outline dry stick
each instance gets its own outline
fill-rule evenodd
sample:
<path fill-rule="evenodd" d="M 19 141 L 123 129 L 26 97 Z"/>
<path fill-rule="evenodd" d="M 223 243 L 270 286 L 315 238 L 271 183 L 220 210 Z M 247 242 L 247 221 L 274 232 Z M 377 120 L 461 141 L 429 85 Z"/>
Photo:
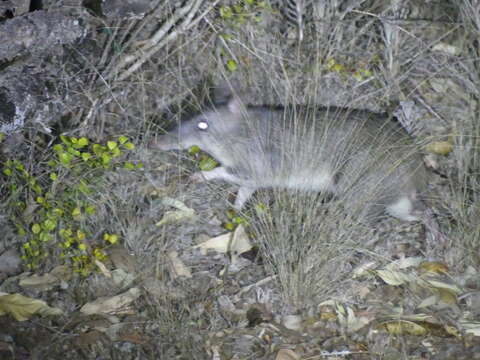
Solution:
<path fill-rule="evenodd" d="M 201 4 L 203 0 L 194 0 L 179 10 L 180 11 L 175 12 L 174 16 L 165 23 L 151 38 L 145 41 L 143 46 L 141 50 L 147 50 L 152 47 L 156 45 L 159 41 L 163 39 L 171 27 L 181 18 L 188 14 L 186 21 L 191 21 L 191 19 L 198 9 Z"/>
<path fill-rule="evenodd" d="M 104 47 L 104 50 L 101 57 L 99 62 L 98 63 L 98 67 L 102 67 L 103 65 L 106 61 L 111 48 L 112 48 L 112 44 L 119 30 L 121 22 L 121 20 L 117 20 L 114 26 L 113 33 L 111 36 L 109 36 L 108 40 Z"/>
<path fill-rule="evenodd" d="M 106 67 L 103 71 L 103 75 L 104 74 L 111 74 L 111 68 L 117 64 L 117 59 L 121 56 L 124 51 L 129 45 L 129 43 L 133 42 L 137 37 L 137 36 L 144 27 L 147 24 L 154 18 L 156 14 L 159 10 L 159 5 L 160 5 L 162 0 L 159 0 L 157 4 L 155 9 L 148 15 L 143 18 L 139 21 L 137 20 L 131 20 L 127 28 L 121 33 L 123 34 L 118 41 L 119 44 L 123 44 L 119 52 L 114 54 L 110 60 Z M 131 34 L 130 31 L 134 26 L 138 25 L 136 29 Z M 124 42 L 128 35 L 129 39 L 125 45 Z M 119 70 L 118 65 L 115 68 Z M 106 75 L 105 78 L 110 78 Z M 112 40 L 116 38 L 113 36 Z M 121 21 L 119 19 L 119 24 Z M 163 9 L 163 7 L 160 8 Z"/>
<path fill-rule="evenodd" d="M 155 13 L 153 13 L 148 16 L 144 18 L 140 21 L 136 20 L 131 20 L 127 28 L 123 33 L 122 37 L 118 41 L 119 44 L 124 44 L 121 49 L 118 53 L 114 53 L 112 57 L 106 67 L 103 71 L 103 74 L 108 74 L 104 77 L 109 79 L 109 75 L 112 71 L 110 69 L 115 68 L 119 71 L 117 60 L 120 57 L 125 54 L 125 50 L 129 45 L 131 43 L 137 38 L 137 36 L 144 27 L 144 26 L 150 22 L 154 16 L 155 18 Z M 130 39 L 125 45 L 124 42 L 128 35 Z M 130 33 L 130 30 L 135 27 L 136 25 L 136 29 L 134 29 L 133 33 Z M 117 72 L 113 72 L 114 74 Z"/>
<path fill-rule="evenodd" d="M 175 12 L 173 16 L 168 20 L 165 23 L 153 36 L 151 39 L 145 41 L 143 47 L 139 51 L 148 49 L 152 47 L 165 36 L 165 35 L 175 24 L 179 19 L 189 12 L 195 2 L 189 2 L 186 6 Z M 118 72 L 129 64 L 135 61 L 139 56 L 135 54 L 130 54 L 123 57 L 115 68 L 108 76 L 109 78 L 111 74 L 114 74 Z M 194 0 L 197 1 L 203 1 L 201 0 Z"/>
<path fill-rule="evenodd" d="M 195 0 L 190 2 L 185 6 L 174 13 L 172 17 L 168 20 L 165 23 L 150 39 L 144 41 L 142 47 L 137 51 L 141 54 L 135 53 L 124 56 L 119 62 L 112 72 L 109 73 L 109 77 L 117 73 L 122 69 L 134 62 L 136 63 L 127 70 L 127 74 L 121 74 L 121 81 L 130 75 L 152 56 L 152 51 L 144 52 L 147 50 L 158 47 L 160 41 L 162 45 L 166 42 L 160 40 L 165 38 L 166 35 L 179 20 L 186 15 L 189 14 L 186 20 L 190 20 L 197 11 L 203 0 Z M 179 35 L 179 31 L 175 31 L 169 35 L 173 35 L 166 38 L 173 39 Z M 185 19 L 180 26 L 180 27 L 185 26 Z"/>
<path fill-rule="evenodd" d="M 198 0 L 194 9 L 190 13 L 184 21 L 178 26 L 179 30 L 172 32 L 159 43 L 152 47 L 145 53 L 143 53 L 137 56 L 138 60 L 121 74 L 118 78 L 119 81 L 123 81 L 131 75 L 156 53 L 167 43 L 172 41 L 176 38 L 183 32 L 189 29 L 195 25 L 211 11 L 214 7 L 220 0 L 217 0 L 209 6 L 210 7 L 206 10 L 194 20 L 190 21 L 197 11 L 200 5 L 202 0 Z M 125 62 L 120 65 L 124 66 Z M 133 55 L 129 58 L 133 59 Z M 120 66 L 116 69 L 120 69 Z"/>
<path fill-rule="evenodd" d="M 118 80 L 121 81 L 126 79 L 145 63 L 149 59 L 169 42 L 170 42 L 177 38 L 181 33 L 189 28 L 193 25 L 189 23 L 191 19 L 198 9 L 197 7 L 191 11 L 188 17 L 178 26 L 179 30 L 174 31 L 167 36 L 161 41 L 155 45 L 148 45 L 151 46 L 148 51 L 137 56 L 130 56 L 129 62 L 133 61 L 136 57 L 138 60 L 124 72 L 119 76 Z M 198 5 L 199 5 L 202 0 L 199 0 Z"/>
<path fill-rule="evenodd" d="M 116 63 L 116 59 L 119 58 L 128 44 L 128 41 L 127 44 L 123 45 L 117 53 L 113 52 L 112 56 L 109 60 L 105 67 L 102 71 L 103 74 L 108 74 L 112 66 Z M 137 24 L 137 20 L 131 20 L 119 40 L 117 40 L 118 44 L 123 44 L 128 34 L 130 34 L 131 29 Z M 115 29 L 115 34 L 112 35 L 107 45 L 108 49 L 112 48 L 112 44 L 121 26 L 122 21 L 120 19 L 117 23 L 117 29 Z M 134 31 L 131 38 L 135 38 L 136 31 Z M 106 58 L 105 60 L 100 64 L 104 64 L 106 62 Z M 140 27 L 141 28 L 143 27 L 143 23 Z"/>

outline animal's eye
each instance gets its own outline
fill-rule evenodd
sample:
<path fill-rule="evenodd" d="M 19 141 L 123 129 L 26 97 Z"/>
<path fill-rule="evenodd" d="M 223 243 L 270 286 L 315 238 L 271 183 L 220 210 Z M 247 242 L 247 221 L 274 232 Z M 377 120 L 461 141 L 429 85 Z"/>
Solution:
<path fill-rule="evenodd" d="M 199 121 L 197 125 L 198 129 L 203 131 L 208 129 L 208 123 L 204 121 Z"/>

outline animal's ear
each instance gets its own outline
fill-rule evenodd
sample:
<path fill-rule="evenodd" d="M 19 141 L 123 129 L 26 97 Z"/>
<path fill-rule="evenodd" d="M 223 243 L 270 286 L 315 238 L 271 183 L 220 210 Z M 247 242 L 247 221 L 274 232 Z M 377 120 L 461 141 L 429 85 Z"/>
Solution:
<path fill-rule="evenodd" d="M 227 105 L 228 109 L 231 113 L 236 114 L 236 115 L 241 114 L 243 105 L 239 97 L 234 95 L 233 95 L 229 101 Z"/>

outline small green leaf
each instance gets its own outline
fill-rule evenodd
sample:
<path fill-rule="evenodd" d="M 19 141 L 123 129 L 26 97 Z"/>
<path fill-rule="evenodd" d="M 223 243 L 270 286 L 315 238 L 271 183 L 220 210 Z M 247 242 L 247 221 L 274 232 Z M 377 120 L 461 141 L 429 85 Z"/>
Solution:
<path fill-rule="evenodd" d="M 72 212 L 72 216 L 76 217 L 81 215 L 81 211 L 80 207 L 75 207 Z"/>
<path fill-rule="evenodd" d="M 372 77 L 373 75 L 372 71 L 368 69 L 360 69 L 359 72 L 363 74 L 366 77 Z"/>
<path fill-rule="evenodd" d="M 60 162 L 65 165 L 69 165 L 73 157 L 72 155 L 66 152 L 63 152 L 58 154 Z"/>
<path fill-rule="evenodd" d="M 26 231 L 21 225 L 17 225 L 17 234 L 21 236 L 22 236 L 26 235 Z"/>
<path fill-rule="evenodd" d="M 81 241 L 85 239 L 86 235 L 85 232 L 79 229 L 78 229 L 76 233 L 76 235 L 77 239 Z"/>
<path fill-rule="evenodd" d="M 244 224 L 246 223 L 246 219 L 240 216 L 237 216 L 232 219 L 232 221 L 236 224 Z"/>
<path fill-rule="evenodd" d="M 218 164 L 213 158 L 209 157 L 206 157 L 200 161 L 199 164 L 199 168 L 203 171 L 209 171 L 214 169 Z"/>
<path fill-rule="evenodd" d="M 36 183 L 32 186 L 33 191 L 38 195 L 42 194 L 43 191 L 42 190 L 41 186 Z"/>
<path fill-rule="evenodd" d="M 102 146 L 98 144 L 94 144 L 92 147 L 93 152 L 97 155 L 98 155 L 98 156 L 104 152 L 104 150 Z"/>
<path fill-rule="evenodd" d="M 125 162 L 123 167 L 128 170 L 133 170 L 135 169 L 135 165 L 133 163 L 129 162 Z"/>
<path fill-rule="evenodd" d="M 60 135 L 60 138 L 63 143 L 68 146 L 71 146 L 71 143 L 69 139 L 67 139 L 69 138 L 63 135 Z"/>
<path fill-rule="evenodd" d="M 36 199 L 36 202 L 40 204 L 43 204 L 45 202 L 45 198 L 40 196 L 39 195 Z"/>
<path fill-rule="evenodd" d="M 23 164 L 19 162 L 17 162 L 15 168 L 20 171 L 24 171 L 25 169 Z"/>
<path fill-rule="evenodd" d="M 231 59 L 227 61 L 226 66 L 227 64 L 227 69 L 231 72 L 233 72 L 237 70 L 237 64 L 235 60 Z"/>
<path fill-rule="evenodd" d="M 111 158 L 110 154 L 104 153 L 101 156 L 103 166 L 104 165 L 108 165 L 111 161 L 112 158 Z"/>
<path fill-rule="evenodd" d="M 93 215 L 96 211 L 96 210 L 95 206 L 91 205 L 87 205 L 85 208 L 85 212 L 89 215 Z"/>
<path fill-rule="evenodd" d="M 67 231 L 67 230 L 63 228 L 59 230 L 59 234 L 62 238 L 66 238 L 68 236 Z"/>
<path fill-rule="evenodd" d="M 50 176 L 49 176 L 52 181 L 58 180 L 57 179 L 58 177 L 56 173 L 50 173 Z"/>
<path fill-rule="evenodd" d="M 233 219 L 236 215 L 236 214 L 235 210 L 231 209 L 229 209 L 228 211 L 227 209 L 226 215 L 229 219 Z"/>
<path fill-rule="evenodd" d="M 3 171 L 3 173 L 7 176 L 11 176 L 12 174 L 12 170 L 8 168 L 5 168 Z"/>
<path fill-rule="evenodd" d="M 145 165 L 141 162 L 139 162 L 138 164 L 137 162 L 136 168 L 139 169 L 143 168 L 144 166 Z"/>
<path fill-rule="evenodd" d="M 52 231 L 56 228 L 57 224 L 57 222 L 53 219 L 48 219 L 44 221 L 43 224 L 42 223 L 44 229 L 48 231 Z"/>
<path fill-rule="evenodd" d="M 76 156 L 80 156 L 81 152 L 72 147 L 68 147 L 70 148 L 67 148 L 67 152 L 72 155 Z"/>
<path fill-rule="evenodd" d="M 90 188 L 86 182 L 82 180 L 80 180 L 79 184 L 77 186 L 78 190 L 85 195 L 89 195 L 91 192 Z"/>
<path fill-rule="evenodd" d="M 63 152 L 64 150 L 64 146 L 61 144 L 57 144 L 53 146 L 53 150 L 58 153 L 59 152 Z"/>
<path fill-rule="evenodd" d="M 363 79 L 363 77 L 361 73 L 357 71 L 355 71 L 352 76 L 356 81 L 362 81 Z"/>
<path fill-rule="evenodd" d="M 111 150 L 111 152 L 112 156 L 115 157 L 119 157 L 117 156 L 121 155 L 121 150 L 117 147 Z"/>
<path fill-rule="evenodd" d="M 59 216 L 59 217 L 63 215 L 64 213 L 62 209 L 58 208 L 54 208 L 52 211 L 55 216 Z"/>
<path fill-rule="evenodd" d="M 118 142 L 123 145 L 124 144 L 128 141 L 128 138 L 127 137 L 122 135 L 122 137 L 121 135 L 118 139 Z"/>
<path fill-rule="evenodd" d="M 124 145 L 127 150 L 132 150 L 136 147 L 135 146 L 133 143 L 129 142 L 125 143 Z"/>
<path fill-rule="evenodd" d="M 115 141 L 108 141 L 107 144 L 107 146 L 109 150 L 113 150 L 113 149 L 117 148 L 118 145 L 117 144 Z"/>
<path fill-rule="evenodd" d="M 89 140 L 85 137 L 80 137 L 82 138 L 78 139 L 77 146 L 81 148 L 82 147 L 84 147 L 88 145 L 89 144 Z"/>
<path fill-rule="evenodd" d="M 40 224 L 36 223 L 35 223 L 32 227 L 31 229 L 34 234 L 36 234 L 40 233 L 41 229 L 41 228 Z"/>
<path fill-rule="evenodd" d="M 233 12 L 231 8 L 228 6 L 221 6 L 220 9 L 220 17 L 226 19 L 228 19 L 232 17 L 233 16 Z"/>
<path fill-rule="evenodd" d="M 194 155 L 200 152 L 201 150 L 199 146 L 195 145 L 191 146 L 188 150 L 188 152 L 190 155 Z"/>
<path fill-rule="evenodd" d="M 87 161 L 93 156 L 89 153 L 85 153 L 87 152 L 83 153 L 82 152 L 81 156 L 84 161 Z"/>
<path fill-rule="evenodd" d="M 118 235 L 114 234 L 104 234 L 104 240 L 110 243 L 110 244 L 114 244 L 118 242 Z"/>
<path fill-rule="evenodd" d="M 234 223 L 230 222 L 224 224 L 224 228 L 227 230 L 232 231 L 235 229 L 236 225 Z"/>
<path fill-rule="evenodd" d="M 52 240 L 52 235 L 44 231 L 42 231 L 39 235 L 39 240 L 43 242 L 47 242 Z"/>

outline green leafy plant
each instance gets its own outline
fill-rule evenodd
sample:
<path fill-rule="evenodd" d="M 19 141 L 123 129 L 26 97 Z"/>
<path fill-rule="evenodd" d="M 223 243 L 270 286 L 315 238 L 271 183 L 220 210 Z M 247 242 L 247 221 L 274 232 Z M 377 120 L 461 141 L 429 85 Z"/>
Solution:
<path fill-rule="evenodd" d="M 22 257 L 27 268 L 34 269 L 41 265 L 54 253 L 53 249 L 57 249 L 60 257 L 82 275 L 88 275 L 95 267 L 95 260 L 105 260 L 105 247 L 118 241 L 118 235 L 114 234 L 104 233 L 101 243 L 94 241 L 97 236 L 92 233 L 92 221 L 97 209 L 92 197 L 97 185 L 104 181 L 106 172 L 121 169 L 134 170 L 143 167 L 141 163 L 136 164 L 122 160 L 126 151 L 134 149 L 134 145 L 125 136 L 121 136 L 115 141 L 109 141 L 105 144 L 92 143 L 85 137 L 74 137 L 60 136 L 61 143 L 54 145 L 51 159 L 45 163 L 39 162 L 28 171 L 23 163 L 15 159 L 10 159 L 2 163 L 2 174 L 6 181 L 7 202 L 11 205 L 10 218 L 17 228 L 18 235 L 25 238 L 22 248 Z"/>
<path fill-rule="evenodd" d="M 224 23 L 225 33 L 220 34 L 221 38 L 227 41 L 232 40 L 234 36 L 230 33 L 236 31 L 244 26 L 248 23 L 258 23 L 262 21 L 260 12 L 265 10 L 274 11 L 265 1 L 253 0 L 242 0 L 230 5 L 221 5 L 218 9 L 219 16 Z M 238 67 L 238 62 L 230 57 L 223 48 L 221 52 L 227 59 L 225 63 L 226 69 L 231 72 L 235 72 Z"/>
<path fill-rule="evenodd" d="M 193 158 L 197 163 L 200 170 L 204 171 L 208 171 L 212 170 L 218 166 L 219 165 L 217 161 L 213 158 L 207 154 L 201 151 L 201 150 L 198 146 L 194 145 L 188 149 L 188 152 Z"/>
<path fill-rule="evenodd" d="M 248 222 L 246 218 L 237 214 L 234 210 L 231 209 L 226 212 L 226 215 L 228 219 L 228 221 L 223 224 L 223 227 L 227 230 L 232 231 L 236 229 L 238 225 L 242 224 L 248 226 Z"/>
<path fill-rule="evenodd" d="M 329 58 L 326 63 L 326 68 L 328 71 L 337 73 L 345 78 L 352 77 L 359 82 L 372 78 L 374 75 L 371 69 L 371 67 L 378 63 L 378 59 L 374 58 L 370 59 L 368 64 L 363 63 L 359 64 L 346 65 L 339 62 L 335 59 Z"/>
<path fill-rule="evenodd" d="M 258 22 L 262 20 L 258 14 L 259 11 L 267 8 L 268 6 L 265 1 L 251 0 L 242 0 L 244 1 L 239 1 L 232 5 L 223 5 L 219 7 L 219 14 L 221 19 L 233 26 L 238 27 L 242 26 L 248 21 Z"/>

